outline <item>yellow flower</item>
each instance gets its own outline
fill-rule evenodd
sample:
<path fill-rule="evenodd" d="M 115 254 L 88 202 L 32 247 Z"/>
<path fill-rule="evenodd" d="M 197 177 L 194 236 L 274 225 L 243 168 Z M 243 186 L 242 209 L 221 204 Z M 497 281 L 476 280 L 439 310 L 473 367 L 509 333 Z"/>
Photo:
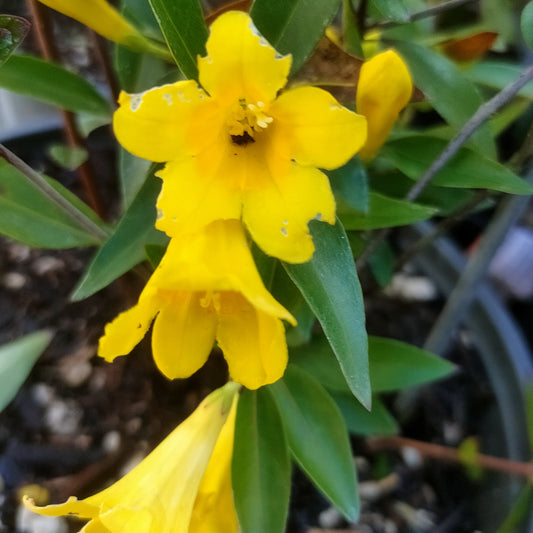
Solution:
<path fill-rule="evenodd" d="M 256 269 L 241 223 L 236 220 L 214 222 L 197 234 L 172 239 L 165 255 L 143 291 L 136 306 L 121 314 L 111 323 L 106 326 L 105 335 L 100 339 L 99 355 L 111 362 L 116 356 L 128 354 L 143 337 L 155 316 L 152 338 L 152 349 L 155 361 L 161 372 L 171 379 L 188 377 L 199 369 L 207 360 L 215 338 L 224 353 L 232 379 L 251 389 L 276 381 L 283 375 L 287 362 L 287 350 L 283 325 L 280 318 L 295 324 L 294 318 L 266 290 Z"/>
<path fill-rule="evenodd" d="M 356 103 L 357 112 L 367 117 L 368 131 L 366 143 L 359 153 L 360 157 L 367 160 L 372 158 L 385 141 L 400 112 L 407 104 L 411 97 L 413 89 L 411 78 L 406 66 L 398 54 L 391 49 L 377 55 L 362 65 L 357 88 Z"/>
<path fill-rule="evenodd" d="M 205 519 L 207 523 L 227 524 L 228 528 L 219 529 L 230 533 L 237 532 L 237 522 L 233 501 L 229 499 L 227 491 L 232 486 L 227 466 L 231 461 L 237 392 L 239 387 L 234 383 L 229 383 L 208 396 L 190 417 L 181 424 L 150 454 L 137 466 L 122 478 L 105 490 L 82 500 L 72 497 L 62 504 L 37 507 L 29 497 L 24 498 L 25 505 L 37 513 L 48 516 L 57 516 L 72 514 L 89 521 L 79 533 L 196 533 L 215 532 L 198 525 L 198 518 Z"/>
<path fill-rule="evenodd" d="M 307 224 L 313 217 L 334 224 L 335 202 L 326 176 L 316 168 L 332 169 L 344 164 L 366 141 L 366 126 L 364 118 L 342 107 L 329 93 L 314 87 L 300 87 L 278 94 L 286 83 L 291 63 L 291 56 L 282 57 L 258 34 L 249 16 L 242 12 L 226 12 L 213 23 L 207 45 L 207 56 L 198 60 L 200 87 L 192 80 L 166 85 L 135 95 L 121 94 L 113 125 L 118 139 L 127 150 L 143 158 L 168 164 L 158 175 L 163 179 L 163 188 L 158 203 L 162 216 L 155 225 L 172 236 L 196 231 L 217 219 L 242 219 L 253 238 L 265 252 L 289 262 L 305 262 L 311 258 L 314 248 Z"/>
<path fill-rule="evenodd" d="M 134 27 L 127 21 L 105 0 L 38 0 L 42 3 L 53 9 L 79 21 L 92 29 L 96 32 L 108 39 L 140 51 L 145 50 L 170 59 L 170 55 L 167 50 L 161 48 L 147 39 Z"/>

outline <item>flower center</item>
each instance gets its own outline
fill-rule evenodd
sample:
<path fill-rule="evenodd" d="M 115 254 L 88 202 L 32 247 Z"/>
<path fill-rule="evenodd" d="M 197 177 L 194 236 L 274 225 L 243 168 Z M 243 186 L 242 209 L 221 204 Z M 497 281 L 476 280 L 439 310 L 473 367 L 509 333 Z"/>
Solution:
<path fill-rule="evenodd" d="M 233 143 L 240 146 L 246 146 L 247 144 L 255 142 L 255 138 L 256 134 L 266 129 L 273 119 L 265 113 L 264 107 L 264 103 L 259 101 L 254 104 L 247 103 L 245 99 L 239 99 L 239 101 L 234 105 L 229 114 L 227 122 L 227 126 L 229 134 Z"/>

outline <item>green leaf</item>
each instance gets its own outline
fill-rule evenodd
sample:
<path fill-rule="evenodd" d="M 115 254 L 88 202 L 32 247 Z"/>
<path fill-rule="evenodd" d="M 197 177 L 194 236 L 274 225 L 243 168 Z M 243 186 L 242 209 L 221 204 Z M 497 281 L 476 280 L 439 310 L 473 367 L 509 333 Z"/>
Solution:
<path fill-rule="evenodd" d="M 235 505 L 242 533 L 284 533 L 286 524 L 290 492 L 291 472 L 289 450 L 280 416 L 271 394 L 265 387 L 256 391 L 245 390 L 239 398 L 235 428 L 234 448 L 232 464 L 232 480 Z"/>
<path fill-rule="evenodd" d="M 48 248 L 67 248 L 97 244 L 98 240 L 91 234 L 80 227 L 53 202 L 26 179 L 24 175 L 0 157 L 0 232 L 13 239 L 33 247 Z M 68 192 L 58 183 L 48 178 L 49 183 L 78 209 L 87 214 L 90 208 L 80 209 L 81 202 L 78 198 L 74 202 L 72 193 Z M 96 222 L 94 212 L 91 218 Z"/>
<path fill-rule="evenodd" d="M 404 0 L 369 0 L 369 12 L 380 20 L 384 20 L 398 22 L 406 22 L 409 18 L 409 13 L 405 4 Z"/>
<path fill-rule="evenodd" d="M 366 407 L 370 407 L 371 396 L 368 363 L 367 341 L 363 297 L 352 254 L 345 231 L 338 220 L 335 226 L 313 220 L 310 225 L 316 250 L 311 260 L 303 264 L 283 264 L 289 275 L 300 290 L 319 321 L 333 349 L 352 392 Z"/>
<path fill-rule="evenodd" d="M 392 339 L 369 336 L 369 350 L 371 383 L 374 392 L 402 389 L 425 383 L 448 376 L 455 370 L 455 366 L 449 362 L 431 353 L 406 343 Z"/>
<path fill-rule="evenodd" d="M 314 49 L 338 10 L 341 0 L 322 0 L 318 2 L 311 2 L 307 0 L 254 0 L 250 13 L 253 20 L 260 32 L 277 51 L 283 54 L 292 54 L 292 61 L 291 72 L 296 72 L 304 63 Z"/>
<path fill-rule="evenodd" d="M 63 144 L 54 144 L 48 147 L 48 151 L 50 156 L 53 161 L 64 168 L 71 170 L 75 170 L 85 162 L 88 158 L 88 153 L 86 149 L 79 147 L 74 147 Z"/>
<path fill-rule="evenodd" d="M 533 501 L 533 486 L 530 481 L 523 487 L 515 498 L 515 502 L 505 520 L 495 533 L 516 533 L 520 525 L 525 522 L 530 514 L 531 508 Z"/>
<path fill-rule="evenodd" d="M 121 191 L 121 196 L 123 205 L 123 209 L 127 209 L 130 205 L 137 195 L 140 189 L 145 182 L 152 166 L 152 162 L 135 156 L 127 151 L 123 148 L 119 146 L 119 171 Z"/>
<path fill-rule="evenodd" d="M 29 31 L 30 23 L 26 20 L 20 17 L 8 15 L 0 15 L 0 66 L 4 63 L 24 39 Z"/>
<path fill-rule="evenodd" d="M 13 398 L 29 374 L 34 364 L 49 344 L 52 338 L 51 332 L 43 330 L 25 336 L 8 344 L 0 346 L 0 412 L 4 409 Z"/>
<path fill-rule="evenodd" d="M 342 415 L 331 397 L 317 381 L 303 370 L 293 365 L 289 365 L 283 378 L 269 387 L 278 406 L 283 422 L 292 454 L 302 469 L 331 502 L 352 522 L 356 521 L 359 514 L 359 505 L 355 471 L 349 439 Z M 358 402 L 351 396 L 354 403 Z"/>
<path fill-rule="evenodd" d="M 342 22 L 343 36 L 343 45 L 346 52 L 360 58 L 364 57 L 361 40 L 361 37 L 353 5 L 351 0 L 343 0 Z"/>
<path fill-rule="evenodd" d="M 350 433 L 363 436 L 380 435 L 389 435 L 398 433 L 399 429 L 397 422 L 377 396 L 373 396 L 372 401 L 372 410 L 369 412 L 356 401 L 351 394 L 347 394 L 340 392 L 333 392 L 331 395 L 341 412 Z"/>
<path fill-rule="evenodd" d="M 349 211 L 340 211 L 339 216 L 344 225 L 347 230 L 365 230 L 399 226 L 409 224 L 432 217 L 439 211 L 435 208 L 388 197 L 371 191 L 370 196 L 370 208 L 367 214 L 361 213 L 353 210 Z"/>
<path fill-rule="evenodd" d="M 110 116 L 111 110 L 109 104 L 89 83 L 79 76 L 66 70 L 59 65 L 30 56 L 14 55 L 0 68 L 0 87 L 7 89 L 16 93 L 28 96 L 73 112 L 83 112 L 95 115 Z"/>
<path fill-rule="evenodd" d="M 462 188 L 484 188 L 514 194 L 533 194 L 533 187 L 502 165 L 470 149 L 463 147 L 458 152 L 435 177 L 432 181 L 432 185 L 445 187 Z M 398 139 L 386 144 L 382 149 L 382 153 L 402 172 L 408 177 L 414 180 L 419 179 L 432 163 L 442 152 L 448 143 L 441 139 L 424 136 L 415 136 Z"/>
<path fill-rule="evenodd" d="M 529 48 L 533 49 L 533 3 L 531 0 L 524 8 L 522 11 L 520 22 L 523 39 Z"/>
<path fill-rule="evenodd" d="M 271 290 L 272 295 L 292 314 L 297 321 L 297 326 L 286 325 L 286 333 L 287 343 L 290 347 L 308 343 L 311 338 L 312 327 L 315 322 L 315 316 L 303 297 L 301 293 L 289 277 L 284 269 L 280 268 L 276 268 Z"/>
<path fill-rule="evenodd" d="M 369 209 L 369 194 L 367 173 L 365 169 L 358 158 L 354 158 L 338 169 L 332 170 L 326 172 L 330 181 L 336 200 L 338 212 L 351 211 L 355 210 L 361 213 L 367 213 Z"/>
<path fill-rule="evenodd" d="M 205 44 L 209 35 L 200 4 L 198 0 L 149 0 L 151 6 L 171 52 L 182 73 L 189 79 L 198 79 L 197 56 L 206 56 Z"/>
<path fill-rule="evenodd" d="M 394 46 L 406 61 L 416 86 L 420 88 L 437 112 L 452 126 L 458 130 L 461 129 L 482 104 L 483 101 L 477 89 L 464 73 L 449 60 L 427 47 L 404 41 L 395 41 Z M 492 158 L 496 158 L 496 150 L 494 141 L 488 125 L 483 125 L 472 137 L 472 144 L 482 152 Z"/>
<path fill-rule="evenodd" d="M 76 301 L 86 298 L 103 288 L 146 258 L 145 247 L 148 242 L 159 244 L 167 238 L 154 228 L 156 213 L 155 203 L 160 190 L 161 184 L 160 180 L 151 175 L 146 181 L 129 208 L 118 223 L 113 233 L 97 252 L 71 296 L 72 301 Z"/>
<path fill-rule="evenodd" d="M 471 68 L 466 71 L 466 74 L 473 82 L 500 90 L 507 86 L 518 78 L 522 72 L 522 68 L 514 64 L 506 62 L 486 60 L 475 64 Z M 517 94 L 533 101 L 533 80 L 522 88 Z"/>

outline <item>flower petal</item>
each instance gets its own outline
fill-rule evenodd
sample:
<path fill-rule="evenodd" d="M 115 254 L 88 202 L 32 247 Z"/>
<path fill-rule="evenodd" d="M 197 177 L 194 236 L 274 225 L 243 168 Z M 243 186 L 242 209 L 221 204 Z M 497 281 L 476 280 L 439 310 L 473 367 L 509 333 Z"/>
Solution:
<path fill-rule="evenodd" d="M 272 124 L 272 141 L 275 145 L 275 150 L 289 159 L 293 159 L 303 166 L 311 166 L 329 169 L 337 168 L 347 162 L 363 145 L 366 139 L 366 119 L 342 106 L 326 91 L 313 87 L 301 87 L 283 93 L 271 106 L 269 111 L 274 120 Z"/>
<path fill-rule="evenodd" d="M 236 397 L 231 411 L 222 429 L 209 463 L 199 488 L 194 505 L 190 526 L 189 533 L 237 533 L 239 529 L 233 496 L 231 473 L 231 464 L 232 458 L 237 401 Z"/>
<path fill-rule="evenodd" d="M 244 221 L 254 240 L 268 254 L 290 263 L 300 263 L 308 261 L 314 252 L 314 246 L 306 224 L 314 218 L 333 224 L 335 223 L 335 201 L 327 177 L 317 169 L 303 167 L 293 164 L 285 176 L 269 176 L 269 185 L 259 190 L 250 190 L 245 192 L 243 215 Z"/>
<path fill-rule="evenodd" d="M 252 306 L 247 300 L 237 293 L 224 293 L 221 302 L 221 310 L 219 314 L 219 326 L 217 332 L 217 340 L 220 347 L 228 364 L 230 375 L 233 379 L 251 390 L 274 382 L 281 378 L 287 365 L 288 358 L 284 327 L 280 320 Z"/>
<path fill-rule="evenodd" d="M 150 326 L 152 321 L 158 310 L 158 303 L 154 293 L 148 286 L 140 296 L 138 304 L 132 308 L 120 314 L 110 323 L 106 325 L 104 335 L 99 339 L 98 355 L 109 362 L 113 361 L 116 357 L 130 353 L 135 346 L 141 341 Z"/>
<path fill-rule="evenodd" d="M 111 532 L 126 531 L 129 533 L 150 533 L 153 531 L 152 526 L 153 519 L 149 509 L 131 509 L 120 506 L 116 506 L 107 512 L 100 515 L 100 520 L 104 527 L 102 531 Z"/>
<path fill-rule="evenodd" d="M 374 57 L 362 64 L 357 90 L 356 103 L 357 111 L 366 117 L 368 121 L 368 137 L 365 145 L 359 155 L 364 159 L 371 159 L 385 141 L 400 112 L 407 104 L 411 97 L 413 89 L 412 81 L 406 66 L 401 58 L 396 52 L 389 50 Z"/>
<path fill-rule="evenodd" d="M 212 97 L 230 102 L 236 102 L 243 97 L 253 103 L 260 102 L 267 103 L 273 100 L 278 92 L 286 83 L 291 64 L 291 56 L 281 57 L 258 33 L 249 15 L 239 11 L 230 11 L 221 16 L 212 24 L 209 38 L 206 44 L 207 56 L 199 59 L 199 81 Z"/>
<path fill-rule="evenodd" d="M 155 320 L 152 336 L 152 345 L 154 359 L 160 371 L 169 379 L 182 378 L 187 378 L 204 365 L 209 355 L 215 339 L 216 323 L 217 319 L 214 313 L 201 306 L 198 295 L 192 292 L 174 294 L 171 301 L 162 307 Z"/>
<path fill-rule="evenodd" d="M 228 186 L 221 175 L 214 170 L 199 168 L 197 160 L 193 157 L 185 160 L 167 163 L 164 169 L 157 174 L 163 179 L 163 187 L 157 202 L 157 206 L 162 216 L 156 221 L 156 227 L 173 237 L 186 233 L 195 233 L 214 220 L 240 218 L 242 197 L 240 191 Z"/>
<path fill-rule="evenodd" d="M 194 155 L 216 141 L 219 134 L 218 130 L 222 125 L 223 117 L 216 103 L 209 99 L 193 80 L 189 80 L 161 86 L 139 94 L 132 95 L 122 92 L 119 98 L 119 107 L 114 115 L 113 124 L 116 137 L 122 146 L 135 155 L 152 161 L 163 162 L 176 159 L 188 155 Z"/>
<path fill-rule="evenodd" d="M 32 498 L 25 496 L 23 498 L 23 502 L 26 507 L 32 511 L 41 515 L 53 517 L 61 516 L 69 514 L 75 515 L 81 518 L 93 518 L 98 516 L 99 510 L 99 505 L 94 505 L 87 503 L 83 500 L 79 500 L 75 497 L 71 497 L 65 502 L 61 504 L 50 505 L 43 507 L 36 506 Z"/>

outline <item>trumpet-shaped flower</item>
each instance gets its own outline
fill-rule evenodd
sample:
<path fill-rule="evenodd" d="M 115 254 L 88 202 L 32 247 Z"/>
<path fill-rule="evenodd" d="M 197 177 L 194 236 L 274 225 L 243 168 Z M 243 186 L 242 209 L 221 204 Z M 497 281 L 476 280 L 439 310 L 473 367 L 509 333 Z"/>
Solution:
<path fill-rule="evenodd" d="M 364 144 L 366 137 L 366 119 L 341 106 L 329 93 L 315 87 L 300 87 L 277 94 L 285 86 L 291 63 L 291 56 L 280 56 L 258 33 L 248 15 L 242 12 L 226 12 L 213 23 L 207 43 L 207 56 L 198 59 L 200 88 L 193 79 L 166 85 L 135 95 L 122 94 L 114 120 L 114 129 L 120 143 L 136 156 L 167 164 L 158 175 L 164 181 L 158 205 L 162 215 L 155 225 L 172 237 L 184 233 L 193 233 L 217 219 L 242 219 L 253 238 L 265 252 L 289 262 L 305 262 L 311 258 L 314 248 L 307 224 L 313 217 L 334 224 L 335 202 L 326 176 L 316 168 L 332 169 L 344 164 Z"/>
<path fill-rule="evenodd" d="M 106 326 L 105 335 L 100 339 L 99 355 L 111 362 L 117 356 L 127 354 L 143 338 L 153 319 L 152 350 L 157 366 L 169 378 L 186 378 L 196 371 L 206 362 L 215 338 L 226 357 L 232 379 L 252 389 L 274 382 L 282 376 L 287 363 L 287 350 L 283 325 L 280 318 L 295 324 L 294 318 L 266 290 L 256 269 L 241 223 L 234 219 L 212 223 L 199 233 L 172 239 L 165 255 L 143 291 L 136 306 L 121 314 L 111 323 Z"/>
<path fill-rule="evenodd" d="M 359 153 L 360 157 L 367 160 L 372 158 L 385 141 L 400 112 L 407 104 L 411 97 L 413 89 L 412 81 L 407 68 L 400 56 L 391 49 L 375 56 L 361 66 L 356 98 L 356 107 L 358 112 L 367 118 L 368 126 L 368 133 L 366 143 Z"/>
<path fill-rule="evenodd" d="M 27 496 L 23 502 L 32 510 L 45 516 L 58 516 L 72 514 L 89 521 L 79 533 L 196 533 L 215 532 L 198 524 L 198 519 L 205 519 L 207 523 L 216 524 L 217 520 L 230 527 L 216 531 L 237 532 L 235 510 L 227 492 L 231 485 L 231 478 L 226 473 L 227 464 L 231 461 L 236 400 L 238 384 L 229 383 L 208 396 L 199 406 L 192 415 L 181 424 L 150 454 L 138 465 L 121 479 L 103 491 L 82 500 L 72 497 L 62 504 L 38 507 Z"/>
<path fill-rule="evenodd" d="M 49 7 L 81 22 L 106 38 L 134 49 L 152 52 L 158 55 L 162 55 L 166 58 L 170 58 L 168 51 L 160 48 L 147 39 L 133 26 L 126 20 L 105 0 L 38 0 Z"/>

